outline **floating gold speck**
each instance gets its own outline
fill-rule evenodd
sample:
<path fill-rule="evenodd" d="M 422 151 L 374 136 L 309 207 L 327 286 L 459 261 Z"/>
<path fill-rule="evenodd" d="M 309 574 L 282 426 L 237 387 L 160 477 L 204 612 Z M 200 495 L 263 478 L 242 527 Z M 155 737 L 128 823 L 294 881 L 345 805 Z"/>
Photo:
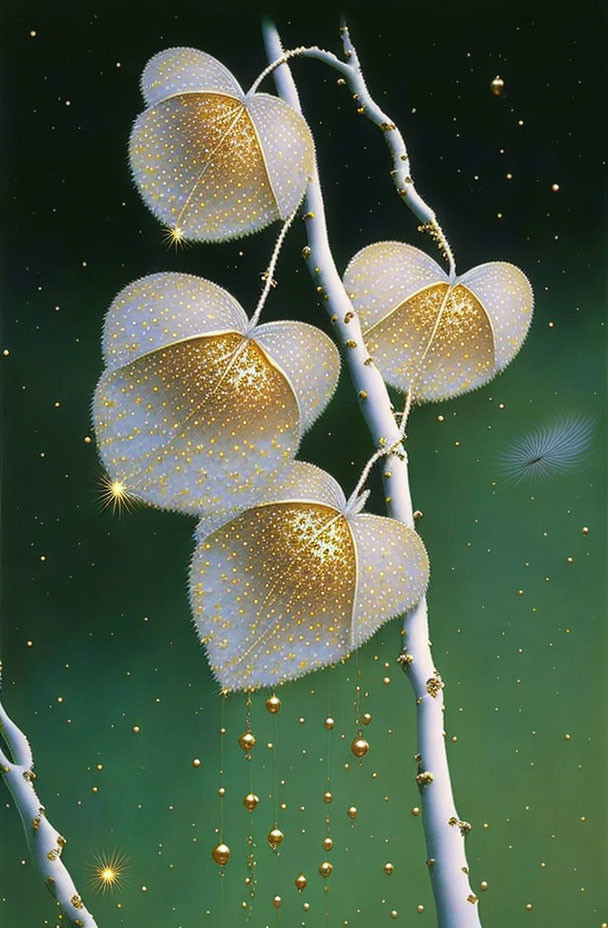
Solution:
<path fill-rule="evenodd" d="M 393 873 L 394 869 L 394 865 L 390 862 L 386 862 L 384 866 L 384 871 L 387 875 L 391 875 Z"/>
<path fill-rule="evenodd" d="M 357 807 L 353 806 L 352 806 L 348 808 L 347 813 L 348 817 L 352 820 L 356 819 L 357 815 L 358 815 L 358 811 Z"/>
<path fill-rule="evenodd" d="M 267 840 L 270 846 L 274 849 L 278 847 L 282 842 L 284 838 L 283 832 L 276 826 L 269 831 L 267 836 Z"/>
<path fill-rule="evenodd" d="M 300 872 L 294 881 L 296 887 L 298 892 L 302 892 L 306 888 L 307 884 L 307 879 L 303 872 Z"/>
<path fill-rule="evenodd" d="M 218 865 L 222 866 L 226 865 L 230 857 L 230 849 L 225 843 L 221 843 L 212 848 L 211 855 L 213 859 Z"/>
<path fill-rule="evenodd" d="M 322 842 L 322 846 L 325 851 L 329 852 L 333 847 L 333 840 L 330 836 L 326 836 L 323 840 Z"/>
<path fill-rule="evenodd" d="M 238 738 L 238 743 L 242 750 L 246 752 L 250 752 L 256 744 L 256 739 L 252 732 L 246 731 Z"/>
<path fill-rule="evenodd" d="M 273 897 L 272 903 L 275 908 L 280 908 L 282 904 L 282 900 L 280 896 L 278 895 L 277 895 Z"/>
<path fill-rule="evenodd" d="M 328 804 L 332 802 L 333 798 L 333 796 L 332 792 L 328 790 L 323 793 L 323 801 Z"/>
<path fill-rule="evenodd" d="M 268 698 L 265 703 L 265 707 L 269 713 L 274 714 L 278 713 L 281 707 L 281 700 L 274 694 Z"/>
<path fill-rule="evenodd" d="M 493 95 L 498 96 L 502 95 L 504 91 L 505 83 L 503 79 L 497 74 L 490 84 L 490 88 Z"/>
<path fill-rule="evenodd" d="M 253 793 L 248 793 L 243 800 L 243 804 L 248 811 L 252 811 L 256 809 L 256 808 L 259 803 L 259 799 L 257 795 Z"/>
<path fill-rule="evenodd" d="M 365 713 L 362 717 L 362 721 L 365 726 L 366 724 L 366 726 L 370 724 L 372 720 L 372 715 L 369 713 Z"/>
<path fill-rule="evenodd" d="M 357 737 L 352 741 L 351 746 L 351 751 L 354 756 L 358 758 L 365 756 L 369 749 L 369 743 L 365 739 L 361 737 Z"/>
<path fill-rule="evenodd" d="M 332 874 L 333 870 L 333 866 L 329 861 L 325 861 L 320 864 L 319 868 L 319 872 L 322 877 L 327 878 Z"/>
<path fill-rule="evenodd" d="M 327 730 L 332 730 L 335 726 L 335 721 L 332 717 L 328 716 L 325 720 L 324 725 Z"/>

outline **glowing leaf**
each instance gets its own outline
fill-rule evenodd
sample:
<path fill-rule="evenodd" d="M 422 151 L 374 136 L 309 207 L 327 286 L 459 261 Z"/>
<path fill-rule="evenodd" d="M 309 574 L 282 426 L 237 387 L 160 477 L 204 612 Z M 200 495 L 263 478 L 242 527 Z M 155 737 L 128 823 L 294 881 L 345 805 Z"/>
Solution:
<path fill-rule="evenodd" d="M 120 482 L 128 495 L 162 507 L 197 513 L 231 514 L 252 504 L 290 461 L 311 418 L 311 411 L 320 412 L 335 390 L 340 360 L 334 345 L 320 330 L 298 323 L 287 323 L 274 349 L 270 332 L 263 345 L 265 325 L 247 332 L 248 317 L 234 298 L 215 284 L 186 274 L 154 274 L 129 285 L 117 296 L 108 313 L 104 330 L 104 356 L 108 366 L 96 389 L 93 413 L 100 454 L 112 480 Z M 315 357 L 314 373 L 310 365 L 310 351 Z"/>
<path fill-rule="evenodd" d="M 212 56 L 187 48 L 174 48 L 155 55 L 147 65 L 142 78 L 142 89 L 148 108 L 136 120 L 131 135 L 129 152 L 134 179 L 147 205 L 158 218 L 185 238 L 203 241 L 220 241 L 255 232 L 278 219 L 286 219 L 300 203 L 313 167 L 313 141 L 304 119 L 281 99 L 265 94 L 245 95 L 228 70 Z"/>
<path fill-rule="evenodd" d="M 523 342 L 532 318 L 533 294 L 528 280 L 519 269 L 508 263 L 494 262 L 478 266 L 451 282 L 441 267 L 424 253 L 406 244 L 386 241 L 366 247 L 351 260 L 344 275 L 344 284 L 360 317 L 366 344 L 387 382 L 403 391 L 411 391 L 413 399 L 420 401 L 444 399 L 477 388 L 488 381 L 512 360 Z"/>
<path fill-rule="evenodd" d="M 329 475 L 310 465 L 297 462 L 284 472 L 280 485 L 261 502 L 207 534 L 209 522 L 197 528 L 197 546 L 191 568 L 191 602 L 197 630 L 205 644 L 212 669 L 224 690 L 234 690 L 274 685 L 338 661 L 369 638 L 387 620 L 411 608 L 423 594 L 428 580 L 428 562 L 424 546 L 415 532 L 393 519 L 347 511 L 341 489 Z"/>

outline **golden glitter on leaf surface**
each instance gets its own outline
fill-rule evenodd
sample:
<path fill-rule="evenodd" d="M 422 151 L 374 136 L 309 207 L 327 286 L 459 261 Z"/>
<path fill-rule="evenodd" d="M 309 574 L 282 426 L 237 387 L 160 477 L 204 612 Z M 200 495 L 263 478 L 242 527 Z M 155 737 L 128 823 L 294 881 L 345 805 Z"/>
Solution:
<path fill-rule="evenodd" d="M 429 575 L 425 550 L 416 533 L 392 519 L 344 512 L 345 498 L 333 478 L 313 466 L 296 461 L 271 495 L 276 498 L 246 511 L 206 537 L 200 528 L 191 570 L 191 600 L 197 630 L 205 642 L 211 665 L 223 688 L 229 690 L 272 685 L 336 662 L 372 635 L 383 622 L 414 604 L 423 592 Z"/>
<path fill-rule="evenodd" d="M 159 53 L 147 64 L 141 84 L 148 107 L 137 119 L 132 130 L 129 148 L 131 168 L 142 197 L 155 215 L 182 238 L 218 242 L 254 232 L 281 218 L 286 219 L 300 202 L 313 167 L 313 142 L 305 120 L 282 100 L 267 94 L 245 95 L 232 75 L 213 57 L 193 49 L 175 48 Z"/>
<path fill-rule="evenodd" d="M 302 432 L 329 401 L 337 380 L 340 361 L 334 345 L 319 329 L 301 323 L 285 322 L 279 336 L 270 326 L 261 326 L 246 334 L 247 315 L 229 293 L 205 280 L 178 274 L 157 274 L 130 285 L 115 299 L 105 323 L 104 352 L 108 366 L 98 385 L 94 401 L 94 418 L 100 455 L 114 483 L 118 482 L 128 496 L 163 507 L 215 516 L 233 514 L 251 504 L 281 472 L 296 452 Z"/>
<path fill-rule="evenodd" d="M 402 391 L 411 391 L 413 399 L 419 401 L 444 399 L 481 386 L 507 365 L 521 347 L 532 317 L 533 297 L 529 281 L 518 268 L 503 262 L 482 264 L 450 282 L 443 269 L 426 254 L 411 246 L 396 242 L 385 242 L 366 247 L 351 260 L 344 275 L 345 286 L 360 316 L 366 344 L 388 382 Z"/>

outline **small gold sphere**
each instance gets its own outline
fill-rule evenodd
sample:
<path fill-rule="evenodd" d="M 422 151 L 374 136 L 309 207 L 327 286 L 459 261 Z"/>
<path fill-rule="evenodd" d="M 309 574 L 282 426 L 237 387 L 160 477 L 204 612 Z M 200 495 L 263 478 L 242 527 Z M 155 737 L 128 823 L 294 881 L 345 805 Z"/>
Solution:
<path fill-rule="evenodd" d="M 391 862 L 387 862 L 384 866 L 384 871 L 387 875 L 391 875 L 392 874 L 394 870 L 394 866 Z"/>
<path fill-rule="evenodd" d="M 281 700 L 274 694 L 268 698 L 265 703 L 265 706 L 268 712 L 272 714 L 276 714 L 280 710 L 281 706 Z"/>
<path fill-rule="evenodd" d="M 302 892 L 306 888 L 307 884 L 307 879 L 305 875 L 301 871 L 295 879 L 294 882 L 298 892 Z"/>
<path fill-rule="evenodd" d="M 328 878 L 333 871 L 333 866 L 329 861 L 325 861 L 321 863 L 318 869 L 320 874 L 323 878 Z"/>
<path fill-rule="evenodd" d="M 487 891 L 488 887 L 488 885 L 487 881 L 483 881 L 480 883 L 480 887 L 482 891 Z"/>
<path fill-rule="evenodd" d="M 267 839 L 268 843 L 272 848 L 276 848 L 282 843 L 284 836 L 283 832 L 276 826 L 268 832 Z"/>
<path fill-rule="evenodd" d="M 306 902 L 304 904 L 303 902 L 303 907 L 304 911 L 309 911 L 310 907 L 310 903 Z"/>
<path fill-rule="evenodd" d="M 352 806 L 348 808 L 347 813 L 348 817 L 352 820 L 356 819 L 356 818 L 358 814 L 358 809 L 354 806 Z"/>
<path fill-rule="evenodd" d="M 200 759 L 196 758 L 195 757 L 192 761 L 192 765 L 194 768 L 198 768 L 201 766 L 201 762 Z"/>
<path fill-rule="evenodd" d="M 242 750 L 246 752 L 250 752 L 256 744 L 256 739 L 252 732 L 248 731 L 239 736 L 238 743 Z"/>
<path fill-rule="evenodd" d="M 245 796 L 243 800 L 243 804 L 247 810 L 251 812 L 255 810 L 259 802 L 259 798 L 255 793 L 250 793 Z"/>
<path fill-rule="evenodd" d="M 417 911 L 420 915 L 424 910 L 424 905 L 421 904 L 417 906 Z"/>
<path fill-rule="evenodd" d="M 398 911 L 396 910 L 391 910 L 390 915 L 391 919 L 396 919 L 398 916 Z"/>
<path fill-rule="evenodd" d="M 323 801 L 326 803 L 331 803 L 333 799 L 333 795 L 330 791 L 326 791 L 323 795 Z"/>
<path fill-rule="evenodd" d="M 369 745 L 367 741 L 361 737 L 357 737 L 352 741 L 351 746 L 351 751 L 354 756 L 358 758 L 365 756 L 369 749 Z"/>
<path fill-rule="evenodd" d="M 420 813 L 420 808 L 415 806 L 411 810 L 411 814 L 415 817 L 419 815 Z"/>
<path fill-rule="evenodd" d="M 582 534 L 585 536 L 589 534 L 589 528 L 586 526 L 585 525 L 582 529 Z"/>
<path fill-rule="evenodd" d="M 325 719 L 325 720 L 324 724 L 326 729 L 329 730 L 333 730 L 335 723 L 334 719 L 330 716 Z"/>
<path fill-rule="evenodd" d="M 499 75 L 495 75 L 497 76 L 491 81 L 490 88 L 493 95 L 498 96 L 502 95 L 504 88 L 505 84 L 503 79 Z"/>
<path fill-rule="evenodd" d="M 326 836 L 323 840 L 322 845 L 324 850 L 326 851 L 330 851 L 333 847 L 333 840 L 330 836 Z"/>
<path fill-rule="evenodd" d="M 225 787 L 220 787 L 217 792 L 219 797 L 222 798 L 225 796 L 226 792 L 226 791 Z"/>
<path fill-rule="evenodd" d="M 372 719 L 372 715 L 369 713 L 365 713 L 362 717 L 362 721 L 364 725 L 368 725 L 371 723 Z"/>
<path fill-rule="evenodd" d="M 225 843 L 220 843 L 211 850 L 211 855 L 216 864 L 223 866 L 227 863 L 230 857 L 230 849 Z"/>
<path fill-rule="evenodd" d="M 277 895 L 273 898 L 272 902 L 273 906 L 277 909 L 281 907 L 282 901 L 281 897 Z"/>

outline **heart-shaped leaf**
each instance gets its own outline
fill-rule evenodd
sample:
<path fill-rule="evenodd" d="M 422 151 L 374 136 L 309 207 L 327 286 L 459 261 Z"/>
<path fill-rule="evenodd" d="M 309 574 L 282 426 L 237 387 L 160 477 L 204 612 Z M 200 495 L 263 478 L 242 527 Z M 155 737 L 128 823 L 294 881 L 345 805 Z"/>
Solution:
<path fill-rule="evenodd" d="M 153 274 L 129 285 L 117 296 L 106 317 L 103 339 L 104 357 L 107 367 L 96 389 L 93 414 L 101 458 L 113 481 L 118 481 L 127 494 L 157 506 L 197 513 L 232 513 L 251 505 L 296 453 L 301 436 L 328 403 L 336 385 L 339 372 L 339 354 L 330 339 L 316 327 L 291 321 L 261 325 L 249 330 L 247 316 L 237 301 L 223 288 L 195 276 L 171 273 Z"/>
<path fill-rule="evenodd" d="M 428 581 L 428 558 L 418 534 L 393 519 L 347 510 L 343 492 L 330 475 L 311 465 L 296 461 L 283 474 L 279 485 L 257 504 L 221 525 L 203 519 L 196 531 L 197 544 L 190 575 L 191 601 L 196 628 L 206 647 L 212 669 L 224 690 L 248 689 L 279 684 L 340 660 L 369 639 L 385 621 L 411 608 L 423 594 Z"/>
<path fill-rule="evenodd" d="M 142 75 L 142 91 L 148 107 L 136 120 L 131 135 L 129 149 L 131 168 L 140 193 L 152 212 L 180 237 L 202 241 L 220 241 L 256 232 L 279 218 L 286 219 L 300 203 L 313 168 L 313 141 L 304 118 L 281 99 L 267 94 L 246 95 L 230 72 L 212 56 L 191 48 L 171 48 L 152 57 Z"/>
<path fill-rule="evenodd" d="M 533 296 L 528 279 L 516 266 L 502 262 L 485 263 L 450 281 L 440 266 L 422 251 L 403 243 L 381 242 L 364 248 L 350 261 L 344 276 L 344 285 L 360 318 L 366 345 L 388 383 L 403 391 L 411 391 L 413 399 L 419 401 L 445 399 L 482 386 L 511 361 L 523 343 L 532 318 Z"/>

